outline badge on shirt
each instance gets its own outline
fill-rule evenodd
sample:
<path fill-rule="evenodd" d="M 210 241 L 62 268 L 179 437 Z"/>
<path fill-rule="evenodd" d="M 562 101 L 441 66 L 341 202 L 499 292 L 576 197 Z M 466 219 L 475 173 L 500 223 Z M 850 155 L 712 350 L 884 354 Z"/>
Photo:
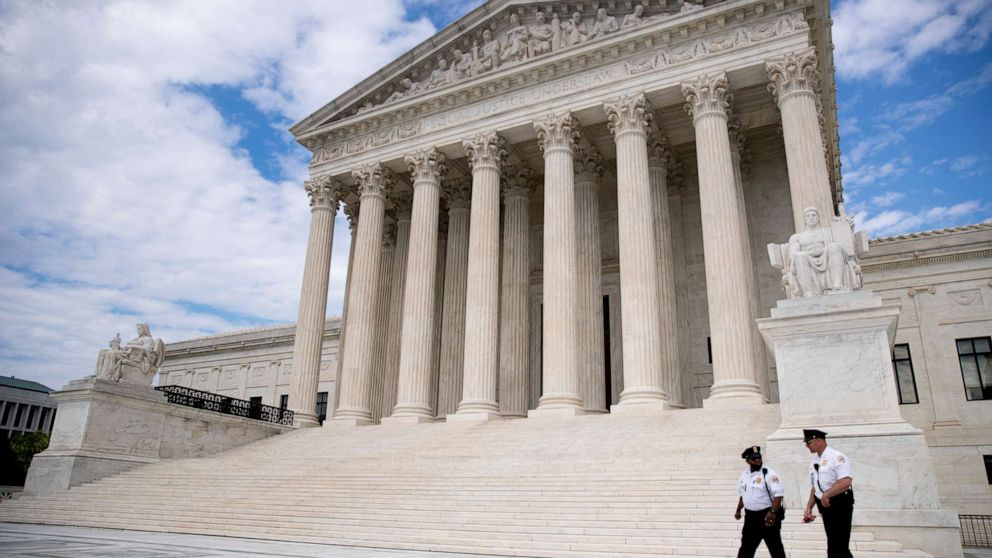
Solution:
<path fill-rule="evenodd" d="M 756 479 L 755 477 L 754 483 L 759 485 L 762 484 L 762 479 L 761 477 L 757 477 Z"/>
<path fill-rule="evenodd" d="M 825 459 L 824 459 L 821 464 L 821 466 L 825 467 L 829 465 L 829 460 Z"/>

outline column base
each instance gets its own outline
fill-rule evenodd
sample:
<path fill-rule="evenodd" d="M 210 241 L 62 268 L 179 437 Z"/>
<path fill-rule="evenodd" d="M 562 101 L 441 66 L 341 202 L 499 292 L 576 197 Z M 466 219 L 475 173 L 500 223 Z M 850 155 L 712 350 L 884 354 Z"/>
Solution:
<path fill-rule="evenodd" d="M 947 428 L 960 428 L 962 425 L 959 420 L 938 420 L 933 423 L 933 429 L 935 430 Z"/>
<path fill-rule="evenodd" d="M 324 427 L 351 427 L 368 426 L 372 424 L 372 422 L 370 418 L 348 416 L 343 416 L 341 417 L 335 417 L 328 421 L 325 421 Z"/>
<path fill-rule="evenodd" d="M 417 415 L 402 415 L 398 416 L 394 415 L 389 417 L 383 417 L 381 420 L 381 426 L 390 426 L 416 424 L 433 423 L 434 421 L 433 417 Z"/>
<path fill-rule="evenodd" d="M 581 407 L 550 407 L 541 408 L 528 411 L 528 418 L 535 418 L 539 419 L 548 418 L 575 417 L 587 414 Z"/>
<path fill-rule="evenodd" d="M 703 409 L 728 409 L 751 408 L 764 405 L 767 401 L 756 383 L 744 380 L 730 380 L 714 384 L 710 389 L 710 396 L 703 401 Z"/>
<path fill-rule="evenodd" d="M 619 405 L 626 405 L 659 402 L 665 403 L 667 399 L 667 395 L 662 389 L 655 387 L 641 387 L 626 389 L 621 393 L 620 398 Z"/>
<path fill-rule="evenodd" d="M 495 401 L 487 400 L 464 400 L 459 403 L 455 414 L 472 413 L 492 413 L 498 415 L 499 413 L 499 406 Z M 449 414 L 448 416 L 453 416 Z"/>
<path fill-rule="evenodd" d="M 503 418 L 499 413 L 490 411 L 461 411 L 461 410 L 456 413 L 447 415 L 445 420 L 449 423 L 480 422 L 487 422 L 499 420 Z"/>
<path fill-rule="evenodd" d="M 625 402 L 611 406 L 610 411 L 611 414 L 622 416 L 646 416 L 663 414 L 665 412 L 674 409 L 667 401 L 660 401 L 655 400 L 651 401 Z"/>
<path fill-rule="evenodd" d="M 320 427 L 321 425 L 319 418 L 315 413 L 303 411 L 294 411 L 294 427 L 299 428 L 303 428 Z"/>
<path fill-rule="evenodd" d="M 429 406 L 420 404 L 408 403 L 402 403 L 396 405 L 388 418 L 415 417 L 419 417 L 426 418 L 433 422 L 434 415 L 433 411 Z"/>

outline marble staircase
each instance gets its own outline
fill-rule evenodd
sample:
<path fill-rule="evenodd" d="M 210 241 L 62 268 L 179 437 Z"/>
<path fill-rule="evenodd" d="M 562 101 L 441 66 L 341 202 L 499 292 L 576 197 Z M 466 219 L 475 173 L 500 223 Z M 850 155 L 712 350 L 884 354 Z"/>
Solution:
<path fill-rule="evenodd" d="M 396 425 L 350 428 L 332 426 L 295 431 L 210 457 L 169 461 L 148 465 L 53 496 L 25 497 L 0 503 L 0 521 L 102 527 L 388 548 L 535 557 L 578 557 L 736 556 L 740 525 L 732 516 L 736 503 L 736 480 L 742 468 L 741 447 L 764 443 L 779 421 L 777 405 L 748 411 L 694 409 L 644 417 L 598 415 L 567 419 L 550 418 L 471 423 Z M 826 547 L 821 524 L 801 525 L 799 510 L 790 510 L 782 535 L 791 558 L 823 557 Z M 891 541 L 876 540 L 870 532 L 855 531 L 853 546 L 858 557 L 929 556 Z"/>

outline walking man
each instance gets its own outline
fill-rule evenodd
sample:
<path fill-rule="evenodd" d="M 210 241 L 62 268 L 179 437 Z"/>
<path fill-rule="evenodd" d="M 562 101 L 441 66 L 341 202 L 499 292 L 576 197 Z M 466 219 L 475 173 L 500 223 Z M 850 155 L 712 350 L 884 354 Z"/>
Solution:
<path fill-rule="evenodd" d="M 741 474 L 738 485 L 739 499 L 735 515 L 736 520 L 740 520 L 744 509 L 744 522 L 738 558 L 753 558 L 760 543 L 764 541 L 772 558 L 785 558 L 785 553 L 781 538 L 781 523 L 784 516 L 783 500 L 784 487 L 778 475 L 772 470 L 763 466 L 763 461 L 759 446 L 753 446 L 744 450 L 742 457 L 749 465 Z"/>
<path fill-rule="evenodd" d="M 853 558 L 849 548 L 854 499 L 853 484 L 851 463 L 845 455 L 829 447 L 825 439 L 827 434 L 817 429 L 804 429 L 805 445 L 813 455 L 809 473 L 812 486 L 803 519 L 804 524 L 814 520 L 816 516 L 812 513 L 814 502 L 822 518 L 827 538 L 828 558 Z"/>

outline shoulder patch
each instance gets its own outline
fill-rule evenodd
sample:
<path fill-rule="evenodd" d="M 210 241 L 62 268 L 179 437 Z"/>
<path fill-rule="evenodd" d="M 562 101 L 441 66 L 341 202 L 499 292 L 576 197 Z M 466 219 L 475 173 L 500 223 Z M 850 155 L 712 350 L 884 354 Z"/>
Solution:
<path fill-rule="evenodd" d="M 838 455 L 836 460 L 837 460 L 838 463 L 845 463 L 846 461 L 845 457 L 842 455 Z"/>
<path fill-rule="evenodd" d="M 770 482 L 776 483 L 780 482 L 778 477 L 777 476 L 773 476 L 770 478 Z"/>

